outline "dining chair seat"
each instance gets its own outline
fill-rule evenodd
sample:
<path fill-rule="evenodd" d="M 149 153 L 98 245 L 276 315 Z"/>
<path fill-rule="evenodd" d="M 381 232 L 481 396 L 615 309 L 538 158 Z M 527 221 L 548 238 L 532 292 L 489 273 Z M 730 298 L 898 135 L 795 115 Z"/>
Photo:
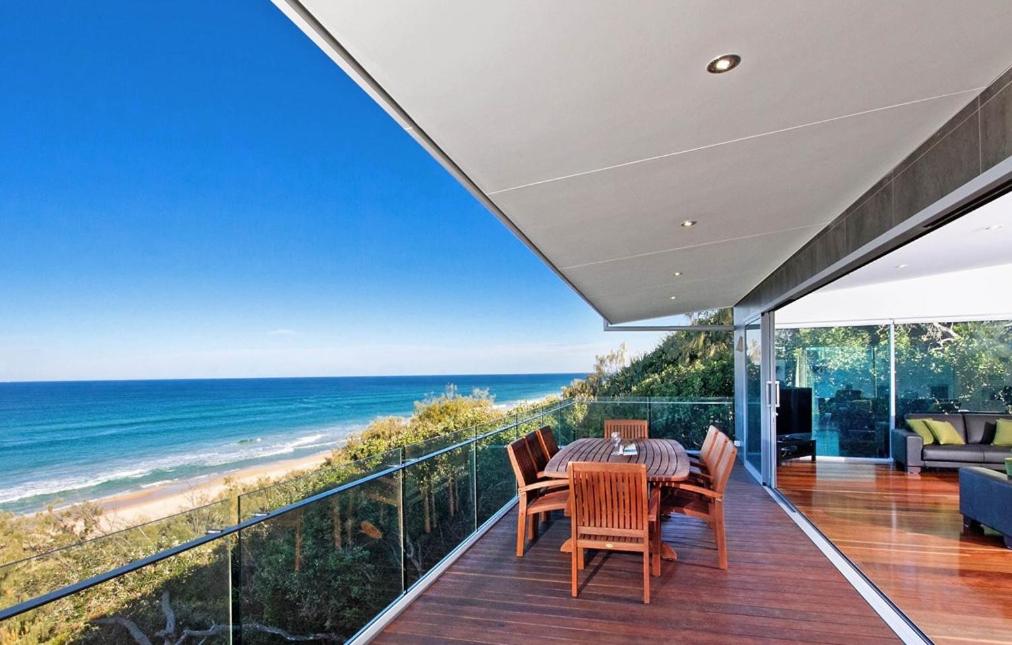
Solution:
<path fill-rule="evenodd" d="M 532 502 L 528 503 L 527 508 L 528 513 L 537 513 L 554 511 L 559 510 L 566 510 L 569 498 L 569 494 L 568 489 L 543 494 Z"/>

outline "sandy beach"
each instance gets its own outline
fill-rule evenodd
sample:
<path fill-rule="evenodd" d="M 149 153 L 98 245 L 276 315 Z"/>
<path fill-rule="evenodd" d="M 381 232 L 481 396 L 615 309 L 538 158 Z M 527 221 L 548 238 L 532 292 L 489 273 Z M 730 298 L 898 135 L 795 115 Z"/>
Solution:
<path fill-rule="evenodd" d="M 115 530 L 181 512 L 211 502 L 225 490 L 227 479 L 240 484 L 250 484 L 263 479 L 275 480 L 290 474 L 315 468 L 322 464 L 333 451 L 326 451 L 296 459 L 282 460 L 181 481 L 170 482 L 93 500 L 103 511 L 103 523 L 107 530 Z"/>

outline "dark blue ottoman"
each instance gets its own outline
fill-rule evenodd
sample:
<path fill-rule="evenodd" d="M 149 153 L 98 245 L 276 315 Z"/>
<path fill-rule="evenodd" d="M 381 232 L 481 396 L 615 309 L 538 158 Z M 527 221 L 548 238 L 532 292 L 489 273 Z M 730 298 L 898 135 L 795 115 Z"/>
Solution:
<path fill-rule="evenodd" d="M 970 529 L 979 529 L 981 524 L 990 527 L 1003 535 L 1006 548 L 1012 549 L 1012 480 L 1003 473 L 979 467 L 964 467 L 959 470 L 960 509 L 964 522 L 964 527 Z"/>

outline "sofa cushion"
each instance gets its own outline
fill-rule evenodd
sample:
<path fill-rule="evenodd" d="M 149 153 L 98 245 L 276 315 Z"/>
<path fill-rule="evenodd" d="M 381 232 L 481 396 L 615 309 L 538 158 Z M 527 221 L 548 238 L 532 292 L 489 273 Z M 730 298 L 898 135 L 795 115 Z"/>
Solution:
<path fill-rule="evenodd" d="M 996 431 L 996 422 L 1001 419 L 1008 419 L 1012 420 L 1012 415 L 1006 415 L 994 413 L 963 413 L 966 442 L 971 443 L 992 444 Z"/>
<path fill-rule="evenodd" d="M 942 461 L 951 462 L 984 463 L 983 447 L 979 445 L 969 444 L 961 444 L 959 445 L 930 445 L 924 447 L 922 453 L 924 461 Z"/>
<path fill-rule="evenodd" d="M 905 419 L 932 419 L 946 421 L 950 423 L 965 441 L 966 439 L 966 433 L 963 414 L 925 413 L 911 413 L 905 416 Z"/>
<path fill-rule="evenodd" d="M 1012 419 L 1001 418 L 996 421 L 996 432 L 992 441 L 991 442 L 993 446 L 1008 447 L 1012 447 Z"/>
<path fill-rule="evenodd" d="M 925 419 L 925 422 L 938 443 L 942 445 L 961 445 L 966 443 L 965 436 L 961 435 L 955 428 L 952 423 L 946 420 L 929 419 Z"/>
<path fill-rule="evenodd" d="M 1012 446 L 1007 446 L 984 445 L 980 447 L 983 453 L 983 463 L 994 464 L 1003 464 L 1005 459 L 1012 456 Z"/>
<path fill-rule="evenodd" d="M 906 423 L 910 430 L 914 432 L 922 438 L 924 445 L 929 445 L 935 443 L 934 436 L 928 428 L 924 419 L 908 419 Z"/>

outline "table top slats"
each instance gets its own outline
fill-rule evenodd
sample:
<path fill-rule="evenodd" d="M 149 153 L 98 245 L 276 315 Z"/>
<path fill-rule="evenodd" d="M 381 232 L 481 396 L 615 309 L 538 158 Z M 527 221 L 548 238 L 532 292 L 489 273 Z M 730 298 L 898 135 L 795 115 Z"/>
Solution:
<path fill-rule="evenodd" d="M 571 461 L 622 463 L 641 463 L 647 466 L 648 480 L 654 483 L 666 483 L 683 481 L 689 476 L 689 461 L 685 449 L 676 440 L 651 438 L 632 441 L 637 447 L 638 454 L 634 456 L 612 455 L 613 448 L 609 439 L 597 438 L 584 438 L 575 441 L 563 447 L 550 459 L 543 473 L 548 477 L 561 478 L 567 477 L 567 465 Z"/>

